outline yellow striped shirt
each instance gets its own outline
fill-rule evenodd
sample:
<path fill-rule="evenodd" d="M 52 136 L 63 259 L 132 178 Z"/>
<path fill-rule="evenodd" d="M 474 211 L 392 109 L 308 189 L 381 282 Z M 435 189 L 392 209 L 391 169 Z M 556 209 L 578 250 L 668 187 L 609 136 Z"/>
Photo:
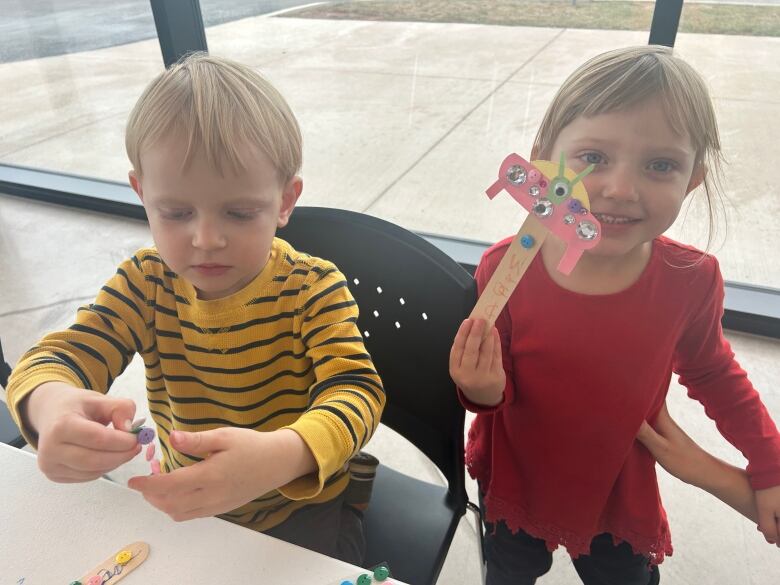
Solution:
<path fill-rule="evenodd" d="M 148 404 L 159 433 L 165 471 L 192 464 L 199 459 L 172 450 L 168 442 L 171 430 L 202 431 L 228 426 L 270 431 L 286 427 L 295 430 L 309 446 L 319 467 L 319 474 L 303 477 L 258 498 L 222 517 L 257 530 L 266 530 L 284 521 L 292 512 L 306 504 L 329 501 L 341 493 L 349 481 L 346 463 L 369 439 L 378 425 L 385 401 L 384 391 L 356 324 L 358 309 L 344 277 L 332 263 L 294 251 L 288 243 L 276 238 L 266 267 L 247 287 L 226 298 L 208 301 L 199 300 L 192 285 L 169 270 L 154 248 L 142 249 L 122 264 L 91 305 L 79 308 L 75 323 L 66 330 L 49 334 L 23 356 L 13 371 L 7 390 L 8 405 L 19 424 L 19 402 L 42 382 L 55 381 L 105 393 L 137 352 L 144 358 Z M 23 429 L 28 442 L 36 439 Z"/>

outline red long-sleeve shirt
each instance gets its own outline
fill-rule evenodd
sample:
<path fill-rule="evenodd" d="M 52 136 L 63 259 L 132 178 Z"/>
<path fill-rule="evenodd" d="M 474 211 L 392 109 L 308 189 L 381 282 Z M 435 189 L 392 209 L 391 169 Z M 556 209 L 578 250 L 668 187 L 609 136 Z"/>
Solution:
<path fill-rule="evenodd" d="M 480 482 L 488 521 L 504 520 L 511 530 L 521 529 L 546 541 L 551 550 L 563 543 L 571 555 L 587 554 L 593 536 L 607 531 L 657 563 L 672 552 L 670 534 L 657 483 L 654 458 L 634 439 L 643 420 L 655 418 L 665 399 L 673 371 L 692 397 L 701 402 L 721 433 L 749 459 L 748 474 L 755 490 L 780 485 L 780 434 L 722 334 L 723 282 L 716 258 L 662 237 L 655 239 L 650 260 L 639 280 L 621 293 L 588 296 L 563 289 L 550 278 L 538 254 L 497 320 L 507 380 L 503 401 L 494 408 L 479 408 L 460 395 L 465 406 L 478 414 L 470 430 L 466 458 L 471 475 Z M 491 247 L 484 255 L 475 275 L 481 292 L 508 248 L 509 238 Z"/>

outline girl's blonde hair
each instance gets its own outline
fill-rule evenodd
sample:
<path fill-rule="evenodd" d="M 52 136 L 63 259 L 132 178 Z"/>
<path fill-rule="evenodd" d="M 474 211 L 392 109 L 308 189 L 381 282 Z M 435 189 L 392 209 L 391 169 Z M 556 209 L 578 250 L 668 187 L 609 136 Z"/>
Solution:
<path fill-rule="evenodd" d="M 570 75 L 559 89 L 547 111 L 534 141 L 533 150 L 535 159 L 549 160 L 555 157 L 551 150 L 561 131 L 579 116 L 589 117 L 630 108 L 652 97 L 659 97 L 671 127 L 681 135 L 687 134 L 695 150 L 697 165 L 703 165 L 706 172 L 703 183 L 709 217 L 708 249 L 711 243 L 716 222 L 716 209 L 722 205 L 721 184 L 723 160 L 716 117 L 707 86 L 699 74 L 688 64 L 674 55 L 670 47 L 646 45 L 618 49 L 604 53 L 586 62 Z"/>
<path fill-rule="evenodd" d="M 252 162 L 245 160 L 247 146 L 257 147 L 272 161 L 281 182 L 286 183 L 299 172 L 302 162 L 302 138 L 298 124 L 287 102 L 271 83 L 253 69 L 230 60 L 201 53 L 191 53 L 159 75 L 148 85 L 131 112 L 127 125 L 125 140 L 127 153 L 135 172 L 142 175 L 141 152 L 171 134 L 181 136 L 188 144 L 183 166 L 187 166 L 198 151 L 202 150 L 212 167 L 222 175 L 226 164 L 235 172 L 246 169 Z"/>

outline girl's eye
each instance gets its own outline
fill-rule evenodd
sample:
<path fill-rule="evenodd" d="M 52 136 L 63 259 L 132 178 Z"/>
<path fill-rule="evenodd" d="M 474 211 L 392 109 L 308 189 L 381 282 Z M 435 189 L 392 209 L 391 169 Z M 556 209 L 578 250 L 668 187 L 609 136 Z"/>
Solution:
<path fill-rule="evenodd" d="M 604 157 L 600 154 L 596 152 L 587 152 L 579 156 L 581 160 L 588 164 L 599 164 L 604 162 Z"/>
<path fill-rule="evenodd" d="M 674 164 L 672 161 L 664 160 L 659 160 L 657 161 L 653 161 L 650 165 L 650 169 L 655 172 L 664 173 L 671 172 L 674 168 Z"/>

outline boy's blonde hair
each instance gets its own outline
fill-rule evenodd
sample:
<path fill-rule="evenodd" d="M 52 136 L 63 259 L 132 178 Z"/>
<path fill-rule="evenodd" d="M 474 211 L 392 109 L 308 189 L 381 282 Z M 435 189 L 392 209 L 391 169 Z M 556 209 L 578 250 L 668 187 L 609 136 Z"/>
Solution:
<path fill-rule="evenodd" d="M 234 173 L 244 170 L 251 162 L 244 159 L 247 145 L 257 147 L 271 160 L 282 183 L 286 183 L 299 172 L 302 161 L 302 138 L 298 124 L 287 102 L 271 83 L 253 69 L 230 60 L 201 53 L 193 53 L 186 56 L 154 79 L 145 90 L 132 110 L 127 124 L 125 140 L 127 153 L 135 172 L 142 175 L 141 152 L 171 134 L 180 135 L 188 144 L 183 166 L 187 166 L 200 149 L 214 169 L 223 174 L 226 163 Z"/>
<path fill-rule="evenodd" d="M 618 49 L 604 53 L 586 62 L 570 75 L 559 89 L 547 111 L 534 141 L 533 150 L 535 158 L 546 160 L 555 159 L 557 154 L 550 152 L 562 129 L 581 116 L 589 117 L 630 108 L 652 97 L 659 97 L 671 127 L 678 133 L 689 136 L 696 153 L 696 164 L 705 166 L 706 173 L 703 182 L 709 216 L 708 248 L 711 243 L 716 220 L 716 206 L 722 203 L 720 185 L 723 161 L 716 117 L 708 89 L 700 75 L 688 64 L 674 55 L 670 47 L 646 45 Z"/>

